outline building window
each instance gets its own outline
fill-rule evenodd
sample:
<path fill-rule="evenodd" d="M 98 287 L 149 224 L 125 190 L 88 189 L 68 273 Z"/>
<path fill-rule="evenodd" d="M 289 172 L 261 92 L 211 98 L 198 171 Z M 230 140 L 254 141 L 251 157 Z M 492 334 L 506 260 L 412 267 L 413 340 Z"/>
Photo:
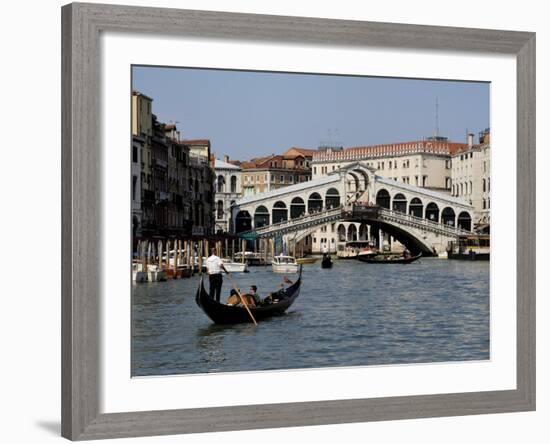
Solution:
<path fill-rule="evenodd" d="M 137 180 L 137 176 L 133 175 L 132 178 L 132 199 L 135 200 L 136 200 L 136 192 Z"/>
<path fill-rule="evenodd" d="M 294 180 L 293 176 L 289 176 L 288 179 L 289 179 L 289 183 L 293 183 L 294 182 L 293 178 Z"/>
<path fill-rule="evenodd" d="M 132 159 L 134 163 L 138 163 L 138 150 L 137 146 L 133 146 L 133 150 Z"/>
<path fill-rule="evenodd" d="M 317 168 L 315 167 L 313 167 L 313 173 L 316 174 L 317 172 Z"/>
<path fill-rule="evenodd" d="M 485 179 L 482 179 L 482 191 L 485 192 L 486 192 L 486 183 Z"/>
<path fill-rule="evenodd" d="M 280 183 L 284 183 L 284 175 L 281 175 L 280 178 Z"/>

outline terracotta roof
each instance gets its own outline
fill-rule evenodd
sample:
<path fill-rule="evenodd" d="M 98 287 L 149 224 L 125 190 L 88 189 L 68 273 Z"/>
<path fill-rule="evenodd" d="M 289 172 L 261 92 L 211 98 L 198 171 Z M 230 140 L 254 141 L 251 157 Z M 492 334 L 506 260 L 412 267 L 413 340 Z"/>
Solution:
<path fill-rule="evenodd" d="M 295 147 L 292 147 L 283 153 L 284 156 L 290 155 L 289 153 L 293 151 L 297 152 L 302 155 L 307 156 L 313 156 L 316 152 L 317 154 L 318 150 L 314 149 Z"/>
<path fill-rule="evenodd" d="M 439 153 L 453 154 L 457 151 L 469 146 L 465 143 L 460 143 L 445 141 L 421 140 L 411 141 L 387 144 L 360 146 L 345 148 L 344 150 L 331 153 L 328 153 L 329 155 L 340 156 L 344 157 L 349 154 L 377 154 L 381 155 L 388 154 L 400 154 L 401 152 L 405 153 L 411 150 L 422 149 Z M 321 157 L 326 155 L 327 153 L 323 151 L 316 153 Z"/>

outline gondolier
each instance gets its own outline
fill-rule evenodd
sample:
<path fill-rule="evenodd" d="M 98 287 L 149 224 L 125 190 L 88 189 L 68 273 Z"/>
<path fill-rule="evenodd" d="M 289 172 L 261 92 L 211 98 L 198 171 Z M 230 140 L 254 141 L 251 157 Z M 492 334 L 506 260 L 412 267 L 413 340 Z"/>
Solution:
<path fill-rule="evenodd" d="M 207 258 L 206 262 L 206 266 L 209 277 L 209 292 L 212 298 L 215 298 L 216 302 L 220 302 L 221 292 L 222 287 L 223 283 L 222 271 L 228 273 L 223 264 L 223 262 L 220 257 L 217 256 L 217 251 L 215 247 L 211 251 L 211 255 Z"/>

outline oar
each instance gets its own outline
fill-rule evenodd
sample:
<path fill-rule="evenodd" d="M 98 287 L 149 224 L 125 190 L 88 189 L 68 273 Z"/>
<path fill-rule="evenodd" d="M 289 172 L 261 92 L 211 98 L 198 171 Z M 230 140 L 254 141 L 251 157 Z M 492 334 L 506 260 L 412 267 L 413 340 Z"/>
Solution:
<path fill-rule="evenodd" d="M 236 292 L 240 298 L 242 303 L 246 309 L 251 319 L 255 325 L 256 326 L 258 325 L 253 315 L 236 285 L 227 272 L 227 276 L 231 283 L 233 288 Z"/>

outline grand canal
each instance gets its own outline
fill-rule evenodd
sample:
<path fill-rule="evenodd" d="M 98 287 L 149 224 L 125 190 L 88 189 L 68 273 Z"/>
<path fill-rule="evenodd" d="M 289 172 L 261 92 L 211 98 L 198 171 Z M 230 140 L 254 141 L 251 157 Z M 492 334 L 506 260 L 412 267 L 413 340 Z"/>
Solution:
<path fill-rule="evenodd" d="M 195 295 L 199 280 L 198 276 L 189 279 L 134 285 L 133 308 L 132 372 L 134 376 L 246 371 L 324 367 L 482 360 L 489 359 L 489 263 L 460 261 L 432 258 L 422 258 L 415 263 L 406 265 L 378 265 L 347 261 L 336 262 L 332 270 L 321 269 L 319 263 L 304 266 L 301 294 L 287 314 L 261 322 L 258 327 L 248 324 L 229 326 L 215 326 L 195 304 Z M 258 286 L 260 296 L 264 297 L 280 285 L 283 275 L 273 273 L 270 267 L 251 267 L 251 273 L 233 275 L 240 288 L 246 291 L 252 283 Z M 228 295 L 230 287 L 229 280 L 225 279 L 222 295 Z M 292 280 L 297 275 L 288 275 Z"/>

